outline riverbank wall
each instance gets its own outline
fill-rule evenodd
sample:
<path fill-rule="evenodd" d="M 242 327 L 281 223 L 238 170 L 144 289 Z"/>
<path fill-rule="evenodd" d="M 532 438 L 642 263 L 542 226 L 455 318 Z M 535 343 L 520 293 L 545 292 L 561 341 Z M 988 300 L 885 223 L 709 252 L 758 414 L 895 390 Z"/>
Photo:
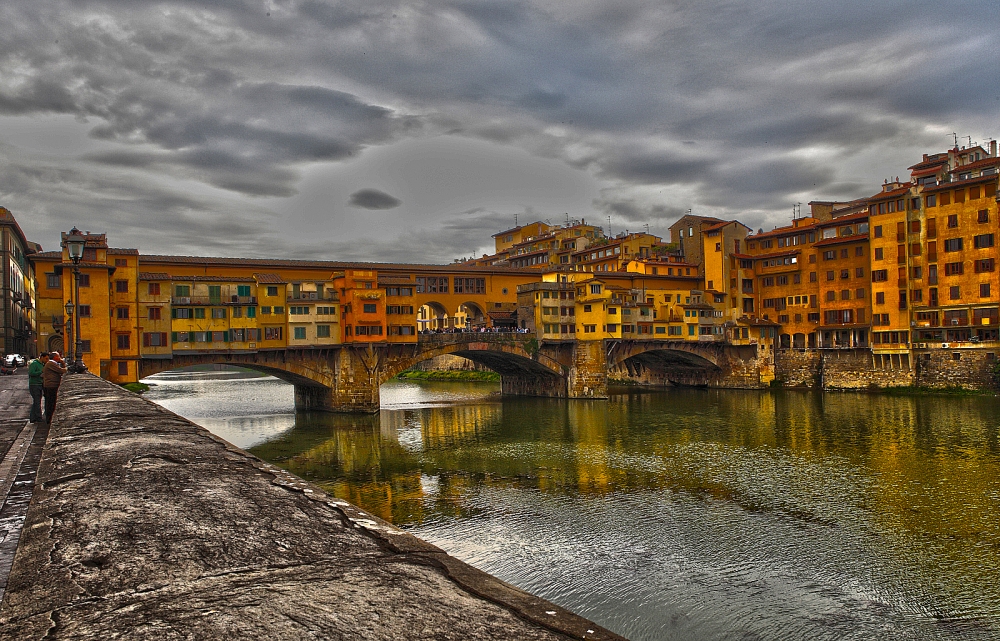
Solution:
<path fill-rule="evenodd" d="M 897 353 L 874 353 L 869 349 L 782 349 L 775 352 L 775 378 L 785 387 L 845 390 L 907 388 L 942 389 L 962 389 L 972 391 L 991 391 L 997 389 L 997 378 L 994 369 L 997 364 L 997 352 L 986 349 L 962 346 L 949 348 L 919 349 Z"/>
<path fill-rule="evenodd" d="M 0 629 L 6 639 L 189 639 L 241 638 L 286 640 L 309 638 L 364 639 L 622 639 L 589 621 L 490 576 L 340 499 L 219 439 L 202 428 L 93 375 L 66 375 L 59 394 L 59 403 L 39 465 L 34 492 L 0 610 Z"/>

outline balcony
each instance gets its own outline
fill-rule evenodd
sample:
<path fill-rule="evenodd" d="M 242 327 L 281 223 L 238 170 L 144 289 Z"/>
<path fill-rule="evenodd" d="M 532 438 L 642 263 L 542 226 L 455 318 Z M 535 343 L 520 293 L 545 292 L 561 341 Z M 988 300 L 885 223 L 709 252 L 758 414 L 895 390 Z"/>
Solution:
<path fill-rule="evenodd" d="M 316 301 L 339 302 L 339 294 L 335 292 L 324 294 L 316 292 L 300 292 L 296 294 L 293 292 L 287 296 L 287 302 L 301 302 Z"/>
<path fill-rule="evenodd" d="M 227 299 L 222 297 L 171 297 L 171 305 L 208 306 L 226 306 L 257 305 L 257 297 L 249 296 L 234 296 Z"/>

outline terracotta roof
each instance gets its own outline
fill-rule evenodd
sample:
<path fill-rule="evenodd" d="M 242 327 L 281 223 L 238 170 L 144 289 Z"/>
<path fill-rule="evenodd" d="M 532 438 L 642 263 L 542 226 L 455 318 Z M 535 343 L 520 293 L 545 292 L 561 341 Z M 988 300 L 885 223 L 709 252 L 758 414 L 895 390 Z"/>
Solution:
<path fill-rule="evenodd" d="M 908 170 L 921 169 L 928 167 L 935 166 L 948 162 L 948 155 L 946 151 L 938 154 L 930 154 L 937 157 L 934 159 L 929 158 L 907 168 Z"/>
<path fill-rule="evenodd" d="M 739 323 L 755 326 L 778 326 L 779 323 L 765 319 L 747 316 L 743 316 L 736 320 Z"/>
<path fill-rule="evenodd" d="M 843 224 L 867 220 L 869 214 L 867 210 L 865 211 L 834 218 L 818 225 L 820 227 L 833 227 L 843 225 Z"/>
<path fill-rule="evenodd" d="M 746 237 L 747 242 L 751 242 L 759 239 L 776 237 L 782 235 L 793 235 L 803 231 L 814 229 L 820 224 L 818 222 L 796 227 L 791 225 L 774 229 L 770 231 Z"/>
<path fill-rule="evenodd" d="M 802 250 L 794 247 L 793 249 L 786 249 L 782 251 L 775 252 L 771 252 L 764 254 L 752 255 L 748 257 L 755 260 L 760 259 L 766 259 L 796 255 Z"/>
<path fill-rule="evenodd" d="M 985 183 L 998 180 L 996 174 L 983 175 L 963 180 L 939 183 L 937 186 L 925 186 L 922 193 L 935 193 L 977 184 Z"/>
<path fill-rule="evenodd" d="M 111 255 L 139 255 L 139 249 L 115 248 L 108 248 L 107 253 Z"/>
<path fill-rule="evenodd" d="M 45 251 L 32 254 L 32 260 L 61 260 L 62 255 L 61 251 Z"/>
<path fill-rule="evenodd" d="M 491 318 L 497 320 L 509 320 L 517 318 L 517 311 L 491 310 L 487 311 L 487 315 Z"/>
<path fill-rule="evenodd" d="M 180 264 L 204 266 L 226 266 L 284 268 L 323 268 L 333 270 L 354 269 L 400 271 L 455 272 L 478 273 L 530 274 L 535 271 L 526 269 L 452 265 L 405 264 L 366 262 L 343 262 L 335 261 L 249 258 L 209 257 L 161 255 L 141 255 L 141 263 L 151 264 Z"/>
<path fill-rule="evenodd" d="M 162 272 L 139 272 L 138 276 L 138 280 L 145 281 L 150 281 L 171 280 L 172 276 L 170 274 Z"/>
<path fill-rule="evenodd" d="M 855 234 L 850 236 L 832 238 L 824 239 L 815 243 L 814 247 L 823 247 L 842 243 L 855 242 L 862 240 L 868 240 L 868 234 Z"/>
<path fill-rule="evenodd" d="M 957 167 L 951 170 L 953 172 L 959 172 L 967 170 L 1000 165 L 1000 157 L 989 157 Z"/>
<path fill-rule="evenodd" d="M 501 231 L 491 236 L 494 238 L 501 235 L 510 233 L 523 229 L 524 226 L 517 226 L 515 227 L 507 230 Z"/>
<path fill-rule="evenodd" d="M 415 282 L 408 276 L 384 276 L 380 275 L 378 278 L 378 284 L 412 284 Z"/>
<path fill-rule="evenodd" d="M 253 276 L 258 283 L 267 284 L 284 284 L 285 280 L 275 274 L 267 273 L 254 273 Z"/>
<path fill-rule="evenodd" d="M 178 282 L 255 282 L 254 277 L 230 276 L 171 276 L 171 280 Z"/>
<path fill-rule="evenodd" d="M 887 192 L 881 192 L 870 197 L 868 200 L 876 200 L 895 198 L 901 195 L 908 194 L 912 185 L 907 185 L 907 186 L 898 188 Z"/>

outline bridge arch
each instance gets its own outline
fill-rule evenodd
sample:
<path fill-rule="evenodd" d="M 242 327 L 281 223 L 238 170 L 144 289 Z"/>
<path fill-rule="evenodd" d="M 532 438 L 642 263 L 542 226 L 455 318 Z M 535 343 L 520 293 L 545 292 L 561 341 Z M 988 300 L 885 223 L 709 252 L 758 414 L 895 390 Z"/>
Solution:
<path fill-rule="evenodd" d="M 690 341 L 622 341 L 608 349 L 608 366 L 610 372 L 624 374 L 633 379 L 637 378 L 651 384 L 709 385 L 724 376 L 727 359 L 722 345 Z"/>
<path fill-rule="evenodd" d="M 565 376 L 565 366 L 555 359 L 537 351 L 530 351 L 530 341 L 517 341 L 515 333 L 509 339 L 495 340 L 493 333 L 481 338 L 473 333 L 458 333 L 435 336 L 432 343 L 420 346 L 412 355 L 392 359 L 381 369 L 379 382 L 383 383 L 419 363 L 443 355 L 461 356 L 497 372 L 503 377 L 561 378 Z"/>
<path fill-rule="evenodd" d="M 467 301 L 459 305 L 459 314 L 464 315 L 465 327 L 471 328 L 486 327 L 486 314 L 481 306 L 477 303 L 471 301 Z"/>

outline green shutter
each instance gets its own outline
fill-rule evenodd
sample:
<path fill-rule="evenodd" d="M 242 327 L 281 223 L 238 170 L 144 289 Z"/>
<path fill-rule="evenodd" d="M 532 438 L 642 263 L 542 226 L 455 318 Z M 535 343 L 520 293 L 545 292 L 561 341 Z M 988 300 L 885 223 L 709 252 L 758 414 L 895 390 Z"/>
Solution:
<path fill-rule="evenodd" d="M 178 332 L 171 332 L 171 339 L 173 343 L 177 343 L 178 341 Z"/>

